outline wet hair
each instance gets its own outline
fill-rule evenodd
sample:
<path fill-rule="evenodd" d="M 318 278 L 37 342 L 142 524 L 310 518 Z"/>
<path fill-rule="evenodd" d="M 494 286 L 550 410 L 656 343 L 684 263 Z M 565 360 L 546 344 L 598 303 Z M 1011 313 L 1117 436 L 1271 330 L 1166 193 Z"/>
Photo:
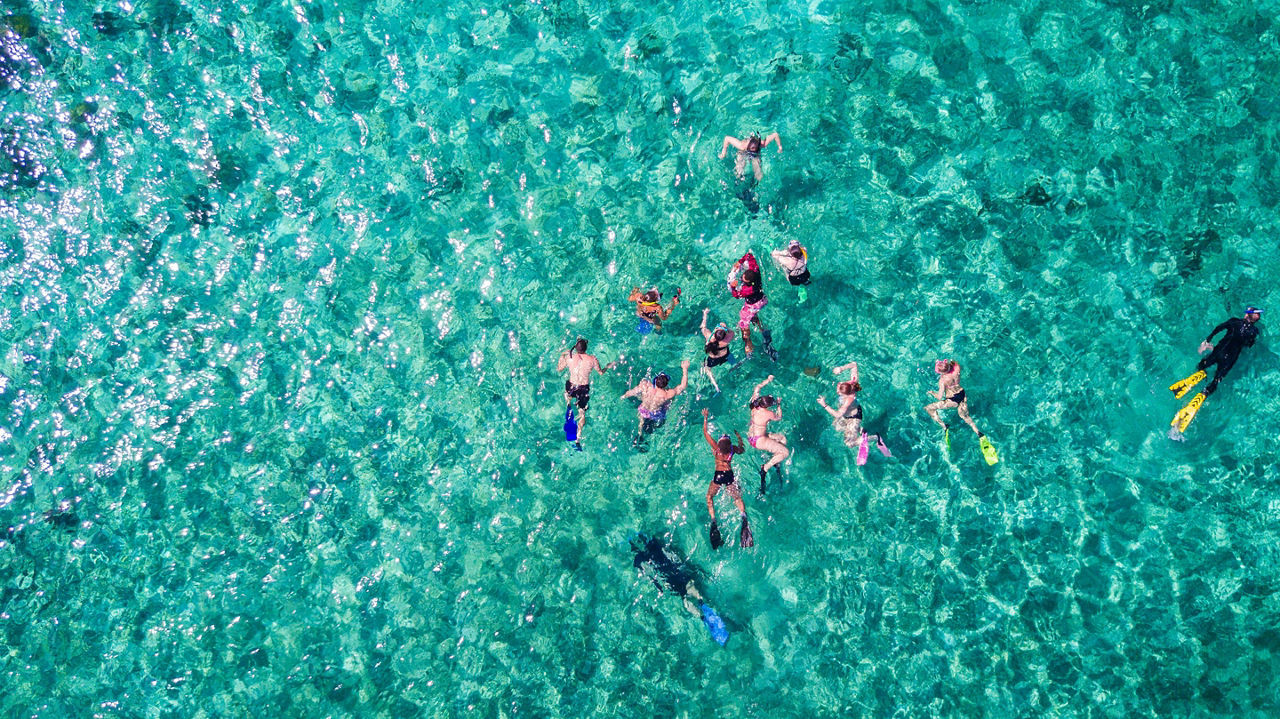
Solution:
<path fill-rule="evenodd" d="M 955 369 L 956 365 L 955 361 L 950 359 L 943 359 L 935 362 L 935 372 L 942 374 L 949 373 Z"/>
<path fill-rule="evenodd" d="M 660 389 L 664 389 L 668 387 L 670 379 L 666 373 L 660 373 L 653 379 L 653 384 Z"/>
<path fill-rule="evenodd" d="M 844 395 L 856 394 L 862 390 L 860 383 L 853 381 L 848 381 L 837 383 L 837 392 Z"/>
<path fill-rule="evenodd" d="M 798 259 L 802 259 L 804 256 L 804 251 L 802 247 L 798 245 L 789 248 L 789 253 L 791 257 Z"/>
<path fill-rule="evenodd" d="M 581 354 L 585 353 L 587 349 L 588 343 L 586 339 L 579 337 L 575 343 L 573 349 L 576 353 Z"/>
<path fill-rule="evenodd" d="M 727 331 L 723 329 L 717 328 L 712 334 L 712 340 L 708 342 L 704 345 L 704 352 L 710 353 L 712 351 L 721 348 L 723 342 L 728 335 Z"/>
<path fill-rule="evenodd" d="M 749 403 L 749 407 L 753 409 L 764 407 L 767 408 L 775 406 L 777 402 L 776 398 L 770 395 L 766 395 L 753 400 Z"/>
<path fill-rule="evenodd" d="M 725 455 L 731 454 L 733 449 L 733 445 L 730 439 L 727 435 L 722 435 L 717 442 L 717 448 L 720 454 Z"/>
<path fill-rule="evenodd" d="M 762 141 L 758 133 L 753 133 L 747 140 L 747 147 L 748 151 L 758 151 L 762 146 Z"/>
<path fill-rule="evenodd" d="M 759 286 L 760 282 L 760 275 L 758 271 L 750 269 L 744 271 L 742 277 L 743 282 L 755 286 Z"/>
<path fill-rule="evenodd" d="M 656 290 L 649 290 L 642 294 L 642 299 L 647 302 L 657 302 L 661 297 L 660 293 Z"/>

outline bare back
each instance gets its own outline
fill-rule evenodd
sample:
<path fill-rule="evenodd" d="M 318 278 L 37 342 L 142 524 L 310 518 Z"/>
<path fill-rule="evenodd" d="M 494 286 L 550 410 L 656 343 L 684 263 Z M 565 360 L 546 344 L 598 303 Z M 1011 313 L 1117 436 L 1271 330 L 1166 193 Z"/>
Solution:
<path fill-rule="evenodd" d="M 599 370 L 599 362 L 595 356 L 588 354 L 575 354 L 569 356 L 565 362 L 569 373 L 569 380 L 572 384 L 580 386 L 589 384 L 592 370 Z"/>
<path fill-rule="evenodd" d="M 778 414 L 767 408 L 763 407 L 752 408 L 747 435 L 750 437 L 756 437 L 766 434 L 768 423 L 776 420 L 780 418 Z"/>

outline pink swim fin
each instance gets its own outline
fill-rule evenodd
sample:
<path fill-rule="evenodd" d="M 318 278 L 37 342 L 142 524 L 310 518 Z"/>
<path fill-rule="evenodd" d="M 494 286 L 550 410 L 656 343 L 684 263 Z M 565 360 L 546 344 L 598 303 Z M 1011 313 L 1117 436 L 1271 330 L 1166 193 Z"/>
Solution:
<path fill-rule="evenodd" d="M 885 444 L 882 437 L 877 434 L 877 449 L 881 452 L 884 457 L 893 457 L 890 451 Z"/>
<path fill-rule="evenodd" d="M 868 458 L 869 450 L 868 435 L 863 432 L 861 439 L 856 460 L 856 464 L 860 466 L 865 465 Z"/>

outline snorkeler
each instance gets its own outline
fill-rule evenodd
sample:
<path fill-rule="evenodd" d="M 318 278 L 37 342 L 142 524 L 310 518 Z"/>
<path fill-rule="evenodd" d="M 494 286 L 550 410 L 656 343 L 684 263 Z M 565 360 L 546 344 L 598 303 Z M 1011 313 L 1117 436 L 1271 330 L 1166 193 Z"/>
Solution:
<path fill-rule="evenodd" d="M 569 376 L 565 384 L 565 401 L 568 406 L 567 412 L 571 415 L 573 402 L 576 400 L 580 414 L 577 420 L 577 434 L 573 439 L 580 445 L 581 431 L 585 423 L 586 412 L 590 397 L 590 385 L 591 373 L 593 369 L 601 375 L 616 365 L 615 361 L 602 368 L 595 356 L 586 353 L 588 343 L 586 339 L 581 337 L 576 340 L 574 346 L 560 355 L 557 366 L 557 372 L 569 371 Z"/>
<path fill-rule="evenodd" d="M 764 494 L 766 487 L 766 475 L 769 468 L 776 467 L 791 455 L 785 436 L 781 433 L 767 433 L 767 426 L 770 422 L 782 419 L 780 401 L 772 396 L 760 396 L 760 390 L 775 378 L 772 374 L 755 387 L 749 404 L 750 414 L 747 440 L 751 447 L 772 454 L 771 458 L 760 468 L 760 493 Z M 782 479 L 780 466 L 777 470 L 778 478 Z"/>
<path fill-rule="evenodd" d="M 675 555 L 657 539 L 639 532 L 630 538 L 630 546 L 634 553 L 633 566 L 653 582 L 660 592 L 670 591 L 681 597 L 684 608 L 694 616 L 701 619 L 716 642 L 722 646 L 727 642 L 728 632 L 722 619 L 706 602 L 696 586 L 696 570 L 684 560 Z"/>
<path fill-rule="evenodd" d="M 681 363 L 682 373 L 682 380 L 674 389 L 668 389 L 670 378 L 665 372 L 660 372 L 652 381 L 642 380 L 638 385 L 622 395 L 623 399 L 639 395 L 640 403 L 638 410 L 639 422 L 639 441 L 664 424 L 670 403 L 673 398 L 684 392 L 687 386 L 689 361 L 684 359 Z"/>
<path fill-rule="evenodd" d="M 730 136 L 725 136 L 719 156 L 724 159 L 730 146 L 738 150 L 735 161 L 735 174 L 740 180 L 745 178 L 745 171 L 747 163 L 751 164 L 755 180 L 760 181 L 763 175 L 760 157 L 762 151 L 771 143 L 776 143 L 779 155 L 783 150 L 779 134 L 775 132 L 770 134 L 762 140 L 757 132 L 745 139 L 740 139 Z"/>
<path fill-rule="evenodd" d="M 759 318 L 758 313 L 769 303 L 764 291 L 758 263 L 751 251 L 747 253 L 734 264 L 727 280 L 732 296 L 743 300 L 743 306 L 740 311 L 738 326 L 744 341 L 746 354 L 750 356 L 754 351 L 750 330 L 753 323 L 759 327 L 764 338 L 766 354 L 776 361 L 778 356 L 771 346 L 771 335 Z"/>
<path fill-rule="evenodd" d="M 807 301 L 807 291 L 805 287 L 810 283 L 810 273 L 807 267 L 807 251 L 798 240 L 791 240 L 785 250 L 776 250 L 771 252 L 771 256 L 782 269 L 791 285 L 796 286 L 801 302 Z"/>
<path fill-rule="evenodd" d="M 850 371 L 850 380 L 837 383 L 837 392 L 841 399 L 838 408 L 831 408 L 820 395 L 816 401 L 834 418 L 833 427 L 843 434 L 845 445 L 851 449 L 858 448 L 857 465 L 865 464 L 868 454 L 869 439 L 875 437 L 877 449 L 886 457 L 892 456 L 880 435 L 867 435 L 862 427 L 863 410 L 857 399 L 857 394 L 862 388 L 859 382 L 857 363 L 852 362 L 847 365 L 837 367 L 833 370 L 836 375 L 846 370 Z"/>
<path fill-rule="evenodd" d="M 633 288 L 627 300 L 636 304 L 636 315 L 642 320 L 637 329 L 642 335 L 655 330 L 661 331 L 661 322 L 669 317 L 674 308 L 679 302 L 681 291 L 678 287 L 668 308 L 663 308 L 661 304 L 661 293 L 655 288 L 642 292 L 637 288 Z"/>
<path fill-rule="evenodd" d="M 1207 376 L 1207 367 L 1216 366 L 1215 375 L 1205 389 L 1195 395 L 1174 417 L 1170 436 L 1175 439 L 1182 439 L 1181 433 L 1186 429 L 1207 397 L 1215 391 L 1217 386 L 1234 365 L 1243 349 L 1254 345 L 1260 332 L 1256 324 L 1261 316 L 1261 310 L 1253 306 L 1247 306 L 1242 318 L 1232 317 L 1215 327 L 1208 337 L 1199 346 L 1199 353 L 1211 352 L 1197 363 L 1197 371 L 1190 376 L 1170 386 L 1170 390 L 1174 392 L 1175 399 L 1179 399 Z M 1215 345 L 1212 340 L 1220 331 L 1225 333 L 1221 341 Z"/>
<path fill-rule="evenodd" d="M 717 523 L 713 499 L 722 487 L 728 492 L 735 502 L 741 516 L 740 545 L 745 548 L 753 547 L 754 542 L 749 526 L 739 483 L 737 481 L 731 465 L 733 454 L 742 454 L 745 450 L 745 446 L 740 435 L 734 430 L 739 442 L 735 447 L 726 433 L 717 440 L 712 438 L 708 426 L 709 409 L 703 408 L 702 413 L 704 438 L 710 446 L 714 456 L 715 470 L 706 495 L 707 507 L 711 519 L 710 540 L 713 549 L 718 549 L 723 543 Z"/>
<path fill-rule="evenodd" d="M 961 368 L 953 359 L 940 359 L 935 362 L 934 368 L 939 377 L 938 391 L 927 392 L 940 401 L 928 405 L 924 408 L 934 421 L 949 432 L 949 427 L 939 416 L 939 410 L 954 407 L 962 420 L 969 425 L 979 438 L 986 436 L 976 426 L 969 414 L 965 390 L 961 388 L 959 379 Z"/>
<path fill-rule="evenodd" d="M 717 394 L 721 391 L 711 371 L 712 368 L 728 363 L 732 366 L 735 362 L 730 348 L 733 339 L 733 335 L 724 323 L 720 323 L 713 332 L 707 329 L 707 319 L 710 309 L 704 309 L 700 329 L 706 341 L 704 349 L 707 356 L 699 372 L 708 377 Z"/>

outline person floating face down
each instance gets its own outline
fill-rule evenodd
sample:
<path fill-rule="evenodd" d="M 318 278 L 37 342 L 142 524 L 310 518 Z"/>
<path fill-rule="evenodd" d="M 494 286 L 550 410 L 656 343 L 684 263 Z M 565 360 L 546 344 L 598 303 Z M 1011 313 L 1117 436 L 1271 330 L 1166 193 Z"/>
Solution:
<path fill-rule="evenodd" d="M 1197 370 L 1203 371 L 1212 366 L 1216 366 L 1214 377 L 1203 391 L 1206 397 L 1212 394 L 1218 385 L 1234 365 L 1243 349 L 1254 345 L 1259 334 L 1259 329 L 1256 324 L 1261 316 L 1261 309 L 1251 306 L 1246 308 L 1242 318 L 1233 317 L 1216 326 L 1200 346 L 1199 352 L 1210 351 L 1210 354 L 1201 359 L 1197 365 Z M 1216 345 L 1211 341 L 1220 332 L 1226 333 Z"/>
<path fill-rule="evenodd" d="M 560 354 L 557 366 L 557 372 L 568 370 L 569 376 L 566 381 L 564 393 L 566 405 L 576 401 L 579 410 L 578 419 L 578 437 L 580 443 L 585 422 L 590 395 L 590 382 L 593 370 L 602 375 L 617 364 L 613 362 L 602 368 L 597 358 L 586 352 L 588 344 L 586 338 L 578 338 L 572 348 Z"/>
<path fill-rule="evenodd" d="M 713 639 L 722 646 L 727 642 L 729 635 L 723 621 L 707 602 L 697 586 L 697 570 L 657 538 L 639 532 L 630 538 L 630 545 L 634 555 L 633 566 L 663 593 L 670 591 L 681 597 L 683 606 L 690 614 L 701 619 L 710 632 Z"/>
<path fill-rule="evenodd" d="M 755 545 L 750 531 L 740 486 L 734 474 L 731 462 L 734 454 L 742 454 L 745 450 L 745 446 L 740 435 L 735 434 L 738 438 L 738 445 L 734 445 L 727 434 L 723 435 L 718 439 L 713 439 L 708 428 L 709 410 L 704 408 L 702 412 L 704 437 L 714 456 L 715 470 L 706 495 L 707 506 L 711 521 L 710 535 L 712 548 L 717 549 L 722 543 L 716 517 L 714 498 L 722 488 L 729 492 L 739 511 L 741 519 L 740 544 L 744 549 Z"/>
<path fill-rule="evenodd" d="M 737 150 L 735 161 L 735 176 L 740 180 L 745 179 L 746 165 L 751 164 L 755 181 L 759 182 L 763 176 L 762 167 L 760 159 L 761 153 L 771 143 L 776 143 L 778 155 L 783 152 L 780 135 L 776 132 L 770 134 L 762 140 L 757 132 L 748 137 L 743 139 L 725 135 L 719 157 L 723 159 L 731 146 Z"/>
<path fill-rule="evenodd" d="M 798 240 L 791 240 L 785 250 L 773 250 L 770 255 L 783 270 L 790 284 L 794 286 L 801 286 L 810 284 L 811 276 L 807 266 L 808 255 L 806 250 Z"/>
<path fill-rule="evenodd" d="M 849 380 L 837 383 L 837 393 L 840 399 L 837 408 L 830 407 L 820 395 L 816 402 L 833 417 L 833 427 L 842 433 L 846 447 L 859 450 L 858 464 L 865 462 L 866 454 L 866 443 L 875 438 L 877 449 L 887 457 L 892 456 L 880 435 L 867 435 L 863 427 L 863 409 L 858 401 L 857 396 L 862 389 L 860 384 L 857 363 L 851 363 L 834 368 L 834 372 L 838 377 L 841 372 L 848 370 L 850 374 Z"/>
<path fill-rule="evenodd" d="M 652 382 L 644 380 L 623 395 L 623 399 L 635 396 L 640 396 L 640 404 L 638 409 L 639 423 L 639 440 L 651 433 L 664 423 L 670 403 L 673 398 L 684 392 L 687 386 L 689 361 L 684 359 L 681 363 L 682 373 L 682 381 L 674 388 L 669 388 L 670 377 L 664 372 L 659 373 Z"/>
<path fill-rule="evenodd" d="M 782 433 L 776 432 L 771 433 L 767 431 L 768 423 L 782 419 L 780 401 L 771 395 L 761 396 L 759 391 L 774 379 L 774 375 L 770 375 L 755 387 L 749 405 L 749 421 L 747 441 L 751 447 L 770 454 L 770 459 L 759 469 L 761 493 L 765 492 L 767 470 L 777 466 L 778 479 L 781 479 L 781 469 L 779 465 L 790 456 L 791 452 L 787 444 L 787 439 Z"/>
<path fill-rule="evenodd" d="M 933 420 L 945 429 L 949 426 L 939 417 L 940 409 L 956 408 L 960 418 L 967 423 L 979 438 L 986 436 L 976 426 L 969 414 L 965 390 L 960 385 L 960 376 L 961 368 L 953 359 L 940 359 L 935 362 L 935 371 L 939 377 L 938 390 L 928 392 L 940 401 L 926 405 L 925 410 Z"/>
<path fill-rule="evenodd" d="M 753 256 L 749 253 L 736 262 L 731 270 L 728 285 L 733 297 L 743 299 L 743 306 L 740 311 L 738 326 L 744 341 L 746 354 L 750 356 L 754 351 L 750 328 L 753 323 L 764 333 L 765 328 L 758 314 L 768 303 L 763 287 L 758 264 Z M 737 276 L 741 270 L 741 277 Z"/>
<path fill-rule="evenodd" d="M 663 308 L 661 304 L 662 294 L 655 288 L 642 292 L 637 288 L 633 288 L 627 300 L 635 303 L 637 317 L 652 326 L 648 329 L 661 331 L 662 322 L 668 318 L 675 307 L 679 302 L 681 291 L 678 287 L 668 308 Z"/>
<path fill-rule="evenodd" d="M 714 331 L 707 329 L 707 319 L 710 309 L 704 309 L 700 330 L 706 341 L 703 349 L 707 355 L 700 371 L 709 379 L 717 394 L 721 391 L 712 372 L 713 368 L 726 364 L 732 367 L 735 363 L 731 348 L 733 335 L 723 323 L 717 326 Z"/>

